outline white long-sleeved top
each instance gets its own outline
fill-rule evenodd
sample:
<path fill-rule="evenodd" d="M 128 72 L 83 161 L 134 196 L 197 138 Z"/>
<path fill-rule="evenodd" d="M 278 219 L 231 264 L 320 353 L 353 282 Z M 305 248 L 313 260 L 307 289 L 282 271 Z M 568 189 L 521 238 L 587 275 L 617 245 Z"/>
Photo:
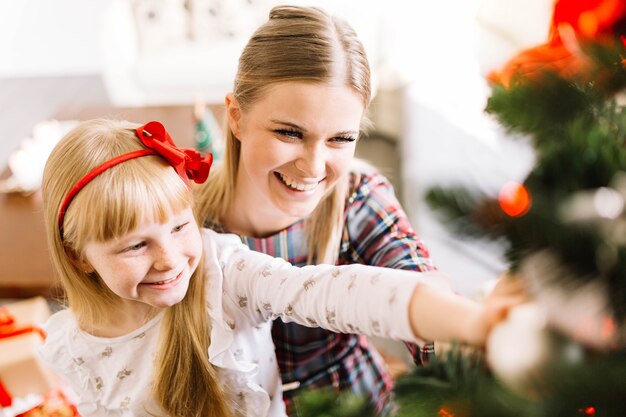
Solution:
<path fill-rule="evenodd" d="M 409 301 L 418 282 L 442 285 L 438 273 L 421 273 L 357 265 L 342 266 L 322 265 L 297 268 L 282 260 L 249 250 L 235 235 L 223 235 L 204 229 L 203 233 L 208 297 L 208 312 L 212 323 L 209 359 L 218 371 L 220 382 L 232 397 L 241 413 L 249 417 L 285 416 L 279 375 L 271 335 L 271 321 L 276 318 L 311 326 L 318 326 L 337 332 L 356 333 L 417 342 L 409 323 Z M 46 324 L 47 338 L 39 353 L 47 364 L 67 381 L 79 398 L 78 406 L 81 416 L 147 416 L 162 412 L 150 394 L 163 311 L 137 330 L 120 337 L 112 338 L 97 337 L 80 330 L 70 309 L 55 313 Z"/>

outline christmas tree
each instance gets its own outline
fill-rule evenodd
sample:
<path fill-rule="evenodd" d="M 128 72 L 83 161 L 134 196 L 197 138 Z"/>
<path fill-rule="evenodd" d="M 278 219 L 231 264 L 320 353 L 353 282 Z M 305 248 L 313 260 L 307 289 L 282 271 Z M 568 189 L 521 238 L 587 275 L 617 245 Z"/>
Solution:
<path fill-rule="evenodd" d="M 534 302 L 511 311 L 508 320 L 494 329 L 485 352 L 470 353 L 456 347 L 398 381 L 395 391 L 399 416 L 488 417 L 626 416 L 626 194 L 626 2 L 622 0 L 556 0 L 547 43 L 520 52 L 502 68 L 488 75 L 492 88 L 486 109 L 512 136 L 529 142 L 535 152 L 535 164 L 523 183 L 508 182 L 496 196 L 463 187 L 434 188 L 427 193 L 427 200 L 461 235 L 505 241 L 511 273 L 525 283 Z M 352 415 L 359 403 L 312 394 L 309 404 L 315 415 Z"/>
<path fill-rule="evenodd" d="M 427 200 L 450 220 L 458 232 L 475 237 L 505 240 L 511 271 L 526 284 L 535 303 L 512 311 L 509 321 L 494 330 L 487 347 L 486 373 L 479 383 L 485 385 L 449 415 L 493 416 L 626 416 L 626 383 L 622 376 L 626 368 L 626 111 L 626 3 L 622 0 L 559 0 L 555 2 L 549 38 L 546 43 L 521 52 L 502 68 L 488 75 L 493 88 L 486 109 L 511 135 L 530 142 L 535 152 L 535 165 L 523 183 L 508 182 L 495 197 L 464 188 L 438 188 L 428 191 Z M 420 375 L 413 375 L 414 383 L 420 380 Z"/>

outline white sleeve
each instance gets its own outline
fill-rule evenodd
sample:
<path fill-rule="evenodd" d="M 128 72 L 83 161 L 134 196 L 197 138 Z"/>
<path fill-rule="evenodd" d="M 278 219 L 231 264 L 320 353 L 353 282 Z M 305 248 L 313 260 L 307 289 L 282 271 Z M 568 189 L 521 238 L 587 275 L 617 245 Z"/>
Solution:
<path fill-rule="evenodd" d="M 261 316 L 256 320 L 270 320 L 278 317 L 287 322 L 291 321 L 310 327 L 321 327 L 335 332 L 363 334 L 413 342 L 421 342 L 412 332 L 409 321 L 409 303 L 417 283 L 441 283 L 440 273 L 426 273 L 368 266 L 359 264 L 343 266 L 323 265 L 295 267 L 283 260 L 250 250 L 244 245 L 228 238 L 218 238 L 218 255 L 224 278 L 223 296 L 228 298 L 248 316 Z"/>

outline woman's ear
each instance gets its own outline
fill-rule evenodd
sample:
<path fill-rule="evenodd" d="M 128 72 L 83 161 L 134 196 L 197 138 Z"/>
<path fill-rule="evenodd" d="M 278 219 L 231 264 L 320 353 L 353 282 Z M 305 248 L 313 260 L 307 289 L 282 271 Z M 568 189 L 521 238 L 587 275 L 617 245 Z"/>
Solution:
<path fill-rule="evenodd" d="M 229 127 L 234 136 L 238 139 L 240 129 L 241 117 L 241 110 L 237 101 L 235 98 L 233 93 L 228 93 L 225 98 L 226 112 L 228 124 Z"/>
<path fill-rule="evenodd" d="M 64 246 L 65 253 L 72 264 L 78 269 L 82 271 L 87 274 L 95 272 L 95 270 L 90 264 L 90 263 L 85 260 L 77 254 L 75 250 L 67 246 Z"/>

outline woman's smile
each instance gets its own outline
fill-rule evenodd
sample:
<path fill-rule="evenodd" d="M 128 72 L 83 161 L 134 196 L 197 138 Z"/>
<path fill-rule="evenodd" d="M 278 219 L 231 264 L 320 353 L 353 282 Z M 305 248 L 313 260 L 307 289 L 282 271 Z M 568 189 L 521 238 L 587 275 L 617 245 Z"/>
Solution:
<path fill-rule="evenodd" d="M 287 187 L 291 190 L 296 191 L 303 192 L 314 191 L 317 187 L 324 179 L 317 181 L 301 182 L 295 179 L 284 174 L 278 172 L 274 172 L 274 175 Z"/>

